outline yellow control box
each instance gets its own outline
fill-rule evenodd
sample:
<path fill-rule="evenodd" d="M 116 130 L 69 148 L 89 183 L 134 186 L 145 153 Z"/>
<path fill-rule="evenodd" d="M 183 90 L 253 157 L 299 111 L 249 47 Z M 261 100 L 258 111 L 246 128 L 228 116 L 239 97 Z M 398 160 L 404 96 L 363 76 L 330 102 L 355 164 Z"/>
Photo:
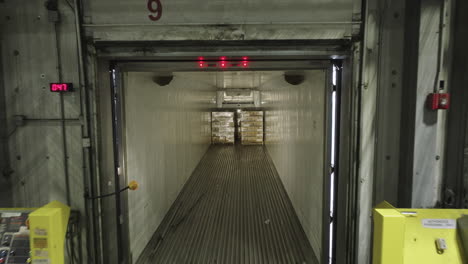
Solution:
<path fill-rule="evenodd" d="M 30 236 L 31 258 L 33 264 L 64 264 L 64 251 L 67 228 L 70 212 L 70 208 L 60 202 L 54 201 L 36 210 L 29 214 Z"/>
<path fill-rule="evenodd" d="M 466 263 L 460 239 L 457 232 L 457 219 L 464 215 L 468 215 L 468 210 L 464 209 L 401 209 L 393 207 L 389 204 L 385 202 L 374 208 L 374 235 L 373 264 L 459 264 Z"/>

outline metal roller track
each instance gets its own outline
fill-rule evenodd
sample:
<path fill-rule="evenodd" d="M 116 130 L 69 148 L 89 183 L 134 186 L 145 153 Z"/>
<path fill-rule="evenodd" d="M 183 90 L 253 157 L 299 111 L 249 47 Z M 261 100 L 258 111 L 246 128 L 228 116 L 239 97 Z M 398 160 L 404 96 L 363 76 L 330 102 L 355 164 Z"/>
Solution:
<path fill-rule="evenodd" d="M 137 264 L 156 263 L 197 263 L 201 264 L 212 263 L 228 264 L 251 263 L 318 263 L 274 166 L 264 146 L 211 146 L 188 181 L 139 259 Z"/>

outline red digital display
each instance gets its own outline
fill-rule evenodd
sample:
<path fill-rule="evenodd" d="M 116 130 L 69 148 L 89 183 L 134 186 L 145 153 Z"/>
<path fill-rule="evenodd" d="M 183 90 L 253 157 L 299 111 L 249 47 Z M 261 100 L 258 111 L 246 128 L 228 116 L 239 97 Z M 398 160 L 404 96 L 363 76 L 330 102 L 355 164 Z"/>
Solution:
<path fill-rule="evenodd" d="M 73 84 L 71 83 L 50 83 L 50 91 L 53 92 L 69 92 L 73 90 Z"/>

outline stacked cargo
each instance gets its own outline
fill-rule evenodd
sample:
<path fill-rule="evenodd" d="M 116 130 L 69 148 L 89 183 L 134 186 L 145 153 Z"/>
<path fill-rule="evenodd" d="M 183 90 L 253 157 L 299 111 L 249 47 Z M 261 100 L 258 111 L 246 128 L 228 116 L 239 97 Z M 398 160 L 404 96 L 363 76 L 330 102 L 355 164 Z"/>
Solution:
<path fill-rule="evenodd" d="M 250 145 L 263 144 L 264 133 L 263 124 L 263 111 L 243 111 L 241 115 L 241 141 L 243 145 Z"/>
<path fill-rule="evenodd" d="M 235 141 L 234 136 L 235 132 L 234 119 L 234 112 L 212 112 L 212 144 L 233 144 Z"/>

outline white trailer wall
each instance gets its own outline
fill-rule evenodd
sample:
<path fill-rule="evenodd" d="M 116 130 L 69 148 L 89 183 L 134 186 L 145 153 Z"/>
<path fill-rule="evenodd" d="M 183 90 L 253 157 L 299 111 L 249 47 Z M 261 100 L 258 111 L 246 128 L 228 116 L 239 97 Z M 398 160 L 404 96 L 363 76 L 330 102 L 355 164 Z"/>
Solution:
<path fill-rule="evenodd" d="M 173 81 L 169 85 L 160 86 L 153 81 L 154 73 L 124 73 L 124 93 L 126 168 L 126 173 L 129 180 L 137 180 L 140 184 L 140 189 L 128 195 L 130 245 L 134 263 L 159 225 L 182 188 L 211 143 L 211 116 L 208 108 L 214 106 L 216 93 L 214 89 L 200 82 L 195 82 L 181 73 L 175 73 Z"/>
<path fill-rule="evenodd" d="M 317 256 L 321 256 L 323 203 L 325 132 L 325 118 L 326 96 L 325 92 L 326 82 L 326 72 L 322 70 L 304 71 L 305 80 L 302 84 L 295 86 L 289 84 L 284 80 L 283 73 L 280 73 L 269 81 L 263 84 L 261 88 L 263 105 L 266 109 L 265 116 L 265 141 L 268 151 L 271 156 L 302 225 Z"/>

